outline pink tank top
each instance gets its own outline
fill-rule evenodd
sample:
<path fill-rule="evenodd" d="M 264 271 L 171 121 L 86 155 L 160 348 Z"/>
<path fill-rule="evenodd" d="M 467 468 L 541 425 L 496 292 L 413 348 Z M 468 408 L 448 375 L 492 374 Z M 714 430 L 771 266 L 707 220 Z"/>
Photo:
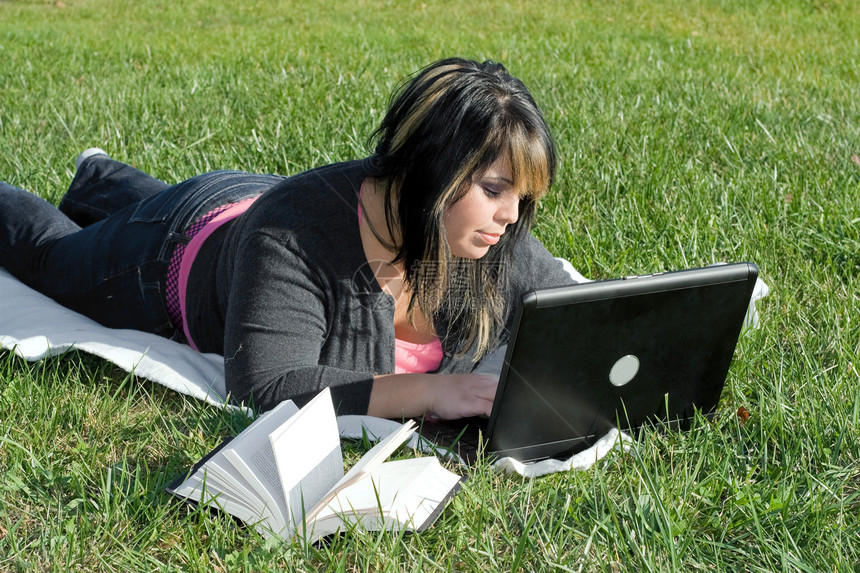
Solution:
<path fill-rule="evenodd" d="M 434 371 L 439 367 L 443 358 L 444 354 L 440 340 L 438 339 L 426 344 L 421 344 L 411 343 L 403 340 L 395 339 L 395 373 L 399 374 L 408 373 L 422 373 Z"/>

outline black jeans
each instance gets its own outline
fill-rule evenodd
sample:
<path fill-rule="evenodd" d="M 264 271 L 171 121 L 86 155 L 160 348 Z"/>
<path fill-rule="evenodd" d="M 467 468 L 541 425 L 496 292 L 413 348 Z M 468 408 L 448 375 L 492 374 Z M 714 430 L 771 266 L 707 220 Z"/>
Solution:
<path fill-rule="evenodd" d="M 110 327 L 136 329 L 171 337 L 174 332 L 164 302 L 164 284 L 169 260 L 177 244 L 188 241 L 183 231 L 195 220 L 216 207 L 257 195 L 284 179 L 280 176 L 251 174 L 233 171 L 219 171 L 201 175 L 171 186 L 127 165 L 102 155 L 92 157 L 81 166 L 59 208 L 28 192 L 0 182 L 0 265 L 26 284 L 68 307 Z"/>

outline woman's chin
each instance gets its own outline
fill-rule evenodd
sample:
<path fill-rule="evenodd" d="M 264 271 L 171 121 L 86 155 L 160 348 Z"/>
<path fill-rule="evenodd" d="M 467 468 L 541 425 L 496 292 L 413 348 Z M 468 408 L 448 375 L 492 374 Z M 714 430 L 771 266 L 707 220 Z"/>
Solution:
<path fill-rule="evenodd" d="M 452 255 L 455 257 L 474 260 L 482 258 L 489 252 L 489 246 L 485 247 L 473 247 L 462 249 L 451 250 Z"/>

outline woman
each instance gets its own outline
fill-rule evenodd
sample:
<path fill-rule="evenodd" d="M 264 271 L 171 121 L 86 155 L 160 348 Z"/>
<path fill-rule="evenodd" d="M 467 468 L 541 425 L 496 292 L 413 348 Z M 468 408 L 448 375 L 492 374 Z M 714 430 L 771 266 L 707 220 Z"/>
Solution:
<path fill-rule="evenodd" d="M 197 349 L 224 355 L 227 388 L 234 400 L 267 410 L 286 398 L 301 404 L 329 386 L 339 413 L 363 413 L 392 418 L 426 415 L 447 419 L 490 414 L 497 379 L 472 372 L 479 360 L 505 341 L 517 295 L 526 290 L 572 282 L 567 272 L 528 232 L 537 202 L 551 186 L 556 162 L 554 144 L 541 113 L 524 85 L 497 63 L 448 58 L 424 68 L 399 90 L 375 135 L 376 149 L 370 158 L 321 167 L 292 177 L 221 171 L 207 174 L 170 186 L 92 149 L 79 156 L 76 176 L 59 209 L 22 190 L 0 183 L 0 265 L 34 288 L 108 326 L 139 329 L 183 339 Z"/>

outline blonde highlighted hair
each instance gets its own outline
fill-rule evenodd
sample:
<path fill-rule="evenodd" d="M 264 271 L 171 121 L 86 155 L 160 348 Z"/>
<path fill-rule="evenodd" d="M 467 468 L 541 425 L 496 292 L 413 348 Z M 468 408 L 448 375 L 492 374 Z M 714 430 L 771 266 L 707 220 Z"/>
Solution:
<path fill-rule="evenodd" d="M 403 83 L 393 96 L 387 114 L 371 138 L 376 140 L 375 152 L 370 159 L 371 176 L 386 184 L 386 219 L 388 235 L 396 238 L 394 262 L 404 264 L 406 285 L 411 288 L 410 314 L 417 304 L 428 317 L 445 319 L 446 337 L 455 341 L 455 353 L 462 355 L 472 349 L 477 360 L 494 347 L 504 325 L 508 264 L 515 243 L 531 226 L 538 200 L 547 193 L 553 182 L 556 165 L 555 145 L 542 113 L 523 83 L 509 74 L 502 64 L 453 58 L 431 64 Z M 520 199 L 518 222 L 510 225 L 500 241 L 481 259 L 465 259 L 452 256 L 447 242 L 443 220 L 446 209 L 459 200 L 472 183 L 500 157 L 507 158 Z"/>

